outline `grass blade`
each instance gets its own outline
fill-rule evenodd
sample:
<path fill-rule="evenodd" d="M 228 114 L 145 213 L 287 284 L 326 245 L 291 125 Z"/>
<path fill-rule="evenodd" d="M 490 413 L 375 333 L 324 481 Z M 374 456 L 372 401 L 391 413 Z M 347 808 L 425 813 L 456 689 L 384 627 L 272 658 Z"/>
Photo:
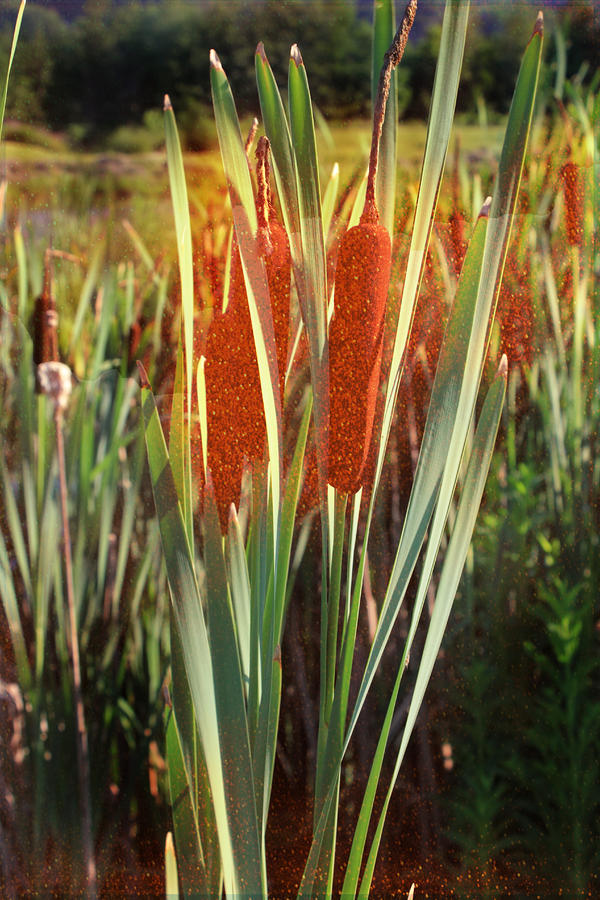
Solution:
<path fill-rule="evenodd" d="M 9 79 L 17 44 L 23 15 L 26 3 L 26 0 L 21 0 L 15 23 L 12 42 L 8 60 L 7 69 L 2 93 L 0 96 L 0 140 L 1 140 L 8 88 Z"/>
<path fill-rule="evenodd" d="M 379 147 L 379 162 L 377 174 L 376 193 L 377 208 L 382 222 L 393 237 L 396 188 L 396 140 L 398 115 L 397 92 L 397 73 L 395 69 L 391 75 L 391 82 Z M 385 54 L 393 40 L 396 30 L 394 0 L 381 0 L 374 4 L 372 63 L 372 102 L 374 106 L 379 80 L 380 72 Z"/>
<path fill-rule="evenodd" d="M 242 892 L 263 895 L 265 891 L 263 864 L 260 843 L 244 692 L 233 613 L 229 596 L 219 519 L 210 479 L 205 494 L 204 530 L 207 613 L 213 674 L 214 695 L 217 712 L 222 767 L 229 798 L 228 820 L 237 869 L 236 879 Z"/>
<path fill-rule="evenodd" d="M 317 353 L 317 360 L 322 361 L 325 351 L 327 328 L 327 290 L 326 263 L 321 206 L 320 184 L 313 115 L 306 70 L 297 44 L 291 48 L 288 78 L 288 86 L 291 132 L 296 162 L 297 180 L 305 280 L 304 285 L 306 293 L 306 325 L 309 338 L 317 343 L 312 347 Z"/>
<path fill-rule="evenodd" d="M 194 302 L 193 267 L 191 227 L 186 181 L 181 148 L 174 113 L 168 96 L 165 96 L 164 104 L 166 145 L 170 187 L 174 214 L 181 288 L 181 299 L 184 357 L 181 364 L 183 369 L 182 376 L 186 389 L 185 393 L 187 417 L 184 421 L 180 442 L 183 462 L 183 500 L 182 507 L 189 541 L 193 540 L 192 508 L 191 459 L 189 418 L 192 410 Z"/>
<path fill-rule="evenodd" d="M 179 894 L 177 871 L 177 862 L 174 849 L 172 833 L 168 831 L 165 844 L 165 882 L 166 898 L 174 898 L 174 900 L 178 900 Z"/>
<path fill-rule="evenodd" d="M 235 805 L 232 797 L 225 789 L 220 749 L 211 650 L 198 587 L 194 565 L 156 405 L 146 380 L 143 375 L 142 399 L 148 460 L 175 618 L 196 719 L 203 746 L 213 798 L 226 890 L 229 894 L 239 892 L 238 867 L 229 826 L 231 804 Z"/>
<path fill-rule="evenodd" d="M 505 396 L 507 372 L 506 357 L 503 357 L 497 376 L 489 390 L 480 416 L 454 526 L 444 561 L 431 621 L 428 630 L 399 751 L 389 788 L 379 820 L 361 883 L 359 897 L 368 897 L 388 805 L 404 756 L 438 653 L 464 566 L 490 465 Z M 403 672 L 408 646 L 404 652 L 399 674 Z"/>
<path fill-rule="evenodd" d="M 375 495 L 381 474 L 402 371 L 402 363 L 424 267 L 447 151 L 454 114 L 468 21 L 469 2 L 447 3 L 444 15 L 441 40 L 431 103 L 426 143 L 412 234 L 388 381 L 374 483 L 373 496 Z"/>

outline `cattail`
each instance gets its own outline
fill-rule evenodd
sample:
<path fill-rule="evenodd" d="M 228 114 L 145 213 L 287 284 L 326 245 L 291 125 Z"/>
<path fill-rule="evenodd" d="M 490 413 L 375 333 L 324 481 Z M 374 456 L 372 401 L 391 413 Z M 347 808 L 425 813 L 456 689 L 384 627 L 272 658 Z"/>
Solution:
<path fill-rule="evenodd" d="M 580 246 L 583 242 L 583 186 L 579 168 L 574 162 L 570 161 L 563 165 L 559 174 L 563 184 L 565 207 L 567 240 L 570 246 Z"/>
<path fill-rule="evenodd" d="M 363 485 L 365 465 L 369 455 L 380 377 L 385 312 L 391 265 L 391 240 L 387 230 L 380 222 L 375 200 L 375 188 L 380 140 L 392 71 L 401 59 L 416 12 L 416 0 L 411 0 L 407 7 L 402 24 L 385 56 L 379 83 L 373 130 L 365 204 L 359 225 L 348 230 L 342 238 L 337 261 L 335 283 L 335 309 L 329 332 L 329 388 L 330 392 L 328 480 L 339 492 L 354 493 Z"/>
<path fill-rule="evenodd" d="M 33 317 L 33 361 L 36 368 L 36 393 L 42 393 L 43 389 L 40 379 L 38 366 L 47 363 L 59 361 L 58 338 L 58 318 L 55 301 L 52 292 L 51 261 L 52 251 L 46 250 L 44 264 L 44 279 L 42 293 L 35 301 Z"/>
<path fill-rule="evenodd" d="M 36 366 L 48 362 L 58 361 L 59 357 L 58 350 L 58 337 L 57 333 L 58 319 L 55 301 L 52 293 L 51 274 L 51 251 L 47 251 L 45 255 L 44 274 L 44 281 L 41 295 L 36 299 L 33 320 L 33 360 Z"/>
<path fill-rule="evenodd" d="M 206 345 L 205 381 L 207 404 L 207 462 L 213 481 L 222 532 L 226 532 L 230 505 L 239 501 L 244 462 L 262 456 L 265 445 L 266 428 L 259 371 L 242 265 L 239 250 L 236 243 L 233 248 L 228 303 L 225 313 L 218 313 L 210 327 Z M 291 262 L 289 244 L 285 231 L 272 215 L 268 183 L 268 141 L 261 137 L 257 153 L 259 164 L 257 174 L 259 193 L 257 204 L 259 257 L 264 262 L 271 303 L 278 362 L 280 395 L 282 399 L 287 355 Z"/>
<path fill-rule="evenodd" d="M 230 504 L 239 502 L 242 472 L 245 457 L 252 458 L 264 444 L 265 426 L 258 367 L 241 261 L 238 247 L 233 247 L 228 305 L 225 313 L 218 313 L 211 324 L 206 345 L 205 377 L 207 408 L 207 463 L 212 475 L 222 531 L 226 531 Z"/>

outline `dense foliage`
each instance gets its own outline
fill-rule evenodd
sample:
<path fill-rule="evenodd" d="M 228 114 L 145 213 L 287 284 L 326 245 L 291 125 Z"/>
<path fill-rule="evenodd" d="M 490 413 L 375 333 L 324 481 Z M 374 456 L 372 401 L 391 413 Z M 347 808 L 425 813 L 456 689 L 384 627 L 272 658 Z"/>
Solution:
<path fill-rule="evenodd" d="M 69 22 L 53 10 L 32 3 L 25 13 L 7 117 L 67 131 L 75 141 L 96 139 L 125 126 L 148 124 L 148 111 L 159 109 L 165 92 L 170 95 L 190 148 L 202 149 L 213 137 L 206 108 L 209 102 L 208 61 L 210 47 L 218 47 L 242 114 L 258 112 L 253 80 L 253 52 L 259 40 L 263 40 L 278 79 L 286 75 L 289 47 L 297 40 L 312 74 L 311 91 L 316 106 L 329 117 L 368 115 L 370 100 L 369 55 L 371 23 L 350 0 L 334 3 L 329 0 L 204 3 L 184 3 L 179 0 L 121 3 L 110 1 L 83 5 L 83 13 Z M 486 5 L 473 10 L 457 110 L 473 114 L 484 103 L 492 115 L 507 113 L 519 61 L 520 37 L 528 27 L 533 12 L 527 3 Z M 400 109 L 406 116 L 426 118 L 439 40 L 440 4 L 421 3 L 426 29 L 407 51 L 400 77 Z M 547 9 L 547 29 L 560 25 L 569 47 L 567 74 L 575 74 L 584 63 L 593 71 L 594 48 L 598 41 L 598 26 L 591 3 L 579 3 L 569 10 Z M 0 12 L 0 67 L 3 71 L 14 21 L 17 0 L 7 0 Z"/>

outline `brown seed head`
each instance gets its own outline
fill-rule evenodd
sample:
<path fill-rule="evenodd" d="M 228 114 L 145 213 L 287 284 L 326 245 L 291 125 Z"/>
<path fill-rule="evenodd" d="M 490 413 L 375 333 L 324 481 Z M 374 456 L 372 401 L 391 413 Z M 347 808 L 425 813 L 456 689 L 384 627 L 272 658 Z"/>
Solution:
<path fill-rule="evenodd" d="M 565 208 L 567 240 L 570 246 L 580 246 L 583 242 L 583 207 L 584 203 L 583 184 L 579 168 L 574 162 L 570 161 L 563 165 L 560 171 L 560 175 L 563 185 Z"/>
<path fill-rule="evenodd" d="M 335 292 L 335 310 L 329 332 L 329 377 L 330 401 L 328 481 L 340 491 L 354 493 L 360 488 L 371 441 L 381 364 L 384 319 L 391 265 L 391 242 L 385 226 L 371 224 L 361 224 L 347 231 L 341 242 L 336 269 Z"/>

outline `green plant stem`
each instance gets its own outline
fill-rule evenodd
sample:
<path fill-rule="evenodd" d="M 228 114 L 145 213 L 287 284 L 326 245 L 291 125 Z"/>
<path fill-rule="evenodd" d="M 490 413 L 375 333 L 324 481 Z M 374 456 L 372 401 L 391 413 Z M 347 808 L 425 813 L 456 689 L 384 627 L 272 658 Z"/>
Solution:
<path fill-rule="evenodd" d="M 54 420 L 56 428 L 61 510 L 63 522 L 63 530 L 67 600 L 70 636 L 70 649 L 73 672 L 74 699 L 77 728 L 77 739 L 76 743 L 80 806 L 82 823 L 82 839 L 86 877 L 86 896 L 92 900 L 97 897 L 97 873 L 93 847 L 90 790 L 90 773 L 88 739 L 85 720 L 81 680 L 81 672 L 73 580 L 70 533 L 68 516 L 65 453 L 62 425 L 63 419 L 62 410 L 58 402 L 55 406 Z"/>
<path fill-rule="evenodd" d="M 339 619 L 339 608 L 341 581 L 343 552 L 345 528 L 345 517 L 348 495 L 336 492 L 335 498 L 334 531 L 330 586 L 327 619 L 327 654 L 326 701 L 325 720 L 328 724 L 333 700 L 336 669 L 337 642 Z"/>

